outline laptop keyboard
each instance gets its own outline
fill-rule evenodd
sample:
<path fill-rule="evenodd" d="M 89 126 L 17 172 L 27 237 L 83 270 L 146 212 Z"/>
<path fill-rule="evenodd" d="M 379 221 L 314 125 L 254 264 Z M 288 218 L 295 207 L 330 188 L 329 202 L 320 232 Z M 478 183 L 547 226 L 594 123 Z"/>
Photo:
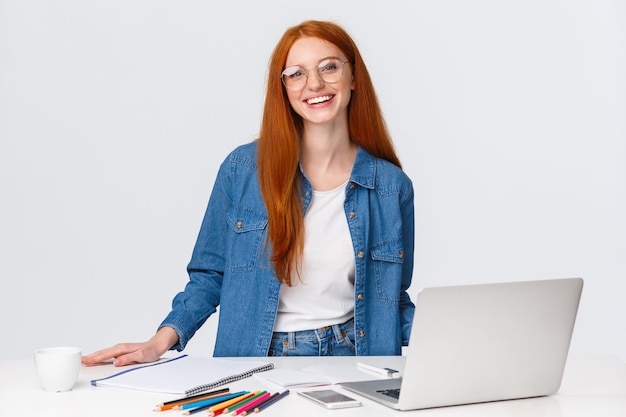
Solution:
<path fill-rule="evenodd" d="M 377 391 L 377 392 L 390 397 L 397 399 L 399 399 L 400 392 L 400 388 L 397 388 L 393 389 L 389 389 L 381 390 Z"/>

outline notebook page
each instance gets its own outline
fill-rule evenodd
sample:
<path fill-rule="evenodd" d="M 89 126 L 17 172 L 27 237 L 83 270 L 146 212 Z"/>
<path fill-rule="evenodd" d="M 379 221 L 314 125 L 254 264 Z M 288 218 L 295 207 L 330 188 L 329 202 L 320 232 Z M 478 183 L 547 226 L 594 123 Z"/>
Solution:
<path fill-rule="evenodd" d="M 123 371 L 102 379 L 92 381 L 92 385 L 103 387 L 110 387 L 169 394 L 186 395 L 207 390 L 249 376 L 253 373 L 273 367 L 271 363 L 262 361 L 234 360 L 219 359 L 210 357 L 196 357 L 184 355 L 173 359 Z"/>

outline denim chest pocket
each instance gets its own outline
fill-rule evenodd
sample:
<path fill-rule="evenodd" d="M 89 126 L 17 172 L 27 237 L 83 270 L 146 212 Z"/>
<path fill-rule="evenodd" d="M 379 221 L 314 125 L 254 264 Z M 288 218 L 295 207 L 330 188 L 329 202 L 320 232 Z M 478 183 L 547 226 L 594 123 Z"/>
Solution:
<path fill-rule="evenodd" d="M 227 240 L 226 263 L 226 267 L 229 271 L 236 272 L 243 272 L 255 270 L 259 262 L 260 253 L 262 249 L 264 232 L 268 223 L 267 216 L 247 207 L 232 205 L 227 214 L 227 221 L 230 232 Z"/>
<path fill-rule="evenodd" d="M 404 259 L 404 255 L 403 242 L 401 238 L 394 239 L 383 241 L 371 247 L 370 252 L 373 262 L 373 266 L 376 283 L 377 293 L 380 301 L 384 303 L 395 304 L 399 303 Z"/>

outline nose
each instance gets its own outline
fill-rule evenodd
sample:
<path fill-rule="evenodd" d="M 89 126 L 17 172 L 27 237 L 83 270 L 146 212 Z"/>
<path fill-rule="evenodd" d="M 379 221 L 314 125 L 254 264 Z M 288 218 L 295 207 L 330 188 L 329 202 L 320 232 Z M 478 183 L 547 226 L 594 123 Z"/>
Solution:
<path fill-rule="evenodd" d="M 306 83 L 308 88 L 312 90 L 315 90 L 323 87 L 325 83 L 318 72 L 318 71 L 312 69 L 308 71 L 307 76 Z"/>

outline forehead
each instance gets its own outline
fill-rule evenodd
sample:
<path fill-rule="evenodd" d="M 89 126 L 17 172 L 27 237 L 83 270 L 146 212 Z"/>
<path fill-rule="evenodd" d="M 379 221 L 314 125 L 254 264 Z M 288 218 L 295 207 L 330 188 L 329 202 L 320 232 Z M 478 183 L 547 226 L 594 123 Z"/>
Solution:
<path fill-rule="evenodd" d="M 345 59 L 344 54 L 333 44 L 324 40 L 314 37 L 302 37 L 295 41 L 291 47 L 287 56 L 286 65 L 287 67 L 296 65 L 305 66 L 305 67 L 317 65 L 319 61 L 327 57 L 337 57 Z"/>

